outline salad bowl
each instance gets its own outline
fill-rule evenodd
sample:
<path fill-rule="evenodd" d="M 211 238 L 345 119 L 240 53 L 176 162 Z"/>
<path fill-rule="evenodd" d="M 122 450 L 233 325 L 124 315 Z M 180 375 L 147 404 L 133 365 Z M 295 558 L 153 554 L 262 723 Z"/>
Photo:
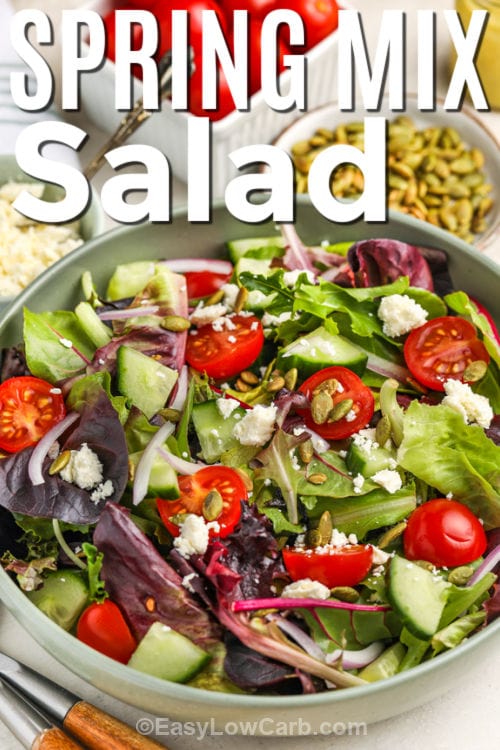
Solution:
<path fill-rule="evenodd" d="M 45 649 L 73 672 L 99 689 L 125 702 L 150 712 L 184 721 L 206 721 L 220 729 L 232 722 L 232 730 L 238 731 L 236 722 L 255 721 L 256 733 L 269 734 L 270 726 L 280 727 L 286 721 L 289 733 L 305 734 L 324 732 L 325 722 L 374 722 L 400 714 L 436 697 L 452 687 L 471 668 L 499 645 L 500 619 L 489 625 L 454 649 L 386 680 L 342 690 L 332 690 L 316 694 L 279 696 L 219 693 L 166 681 L 132 669 L 94 651 L 55 624 L 33 605 L 4 571 L 0 569 L 0 596 L 7 607 Z M 185 210 L 177 210 L 170 225 L 146 224 L 115 229 L 86 244 L 47 270 L 4 311 L 0 318 L 0 340 L 3 347 L 17 344 L 22 338 L 22 311 L 25 306 L 34 311 L 71 308 L 81 299 L 81 276 L 89 270 L 98 289 L 102 288 L 117 264 L 139 260 L 181 257 L 217 257 L 228 240 L 273 235 L 276 229 L 272 222 L 257 225 L 241 224 L 220 204 L 216 204 L 210 224 L 189 224 Z M 466 244 L 433 227 L 399 214 L 392 214 L 386 223 L 355 222 L 348 225 L 334 225 L 319 215 L 307 199 L 298 199 L 296 225 L 299 236 L 307 243 L 355 241 L 377 237 L 397 239 L 421 246 L 440 248 L 448 254 L 450 273 L 456 289 L 464 289 L 487 306 L 496 321 L 500 320 L 499 284 L 500 268 Z"/>

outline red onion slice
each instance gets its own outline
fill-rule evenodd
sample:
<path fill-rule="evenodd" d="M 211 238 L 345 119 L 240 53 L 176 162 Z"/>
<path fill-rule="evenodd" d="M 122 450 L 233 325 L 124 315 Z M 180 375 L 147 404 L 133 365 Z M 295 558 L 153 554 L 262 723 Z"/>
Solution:
<path fill-rule="evenodd" d="M 208 465 L 201 462 L 194 463 L 181 458 L 171 453 L 162 447 L 159 447 L 158 452 L 179 474 L 186 475 L 191 475 L 195 473 L 199 470 L 206 467 Z M 219 464 L 210 464 L 214 466 Z"/>
<path fill-rule="evenodd" d="M 147 493 L 149 479 L 152 467 L 157 450 L 161 447 L 167 438 L 174 432 L 175 426 L 173 422 L 165 422 L 155 434 L 145 449 L 137 465 L 134 480 L 132 497 L 133 505 L 137 505 L 143 500 Z"/>
<path fill-rule="evenodd" d="M 159 312 L 159 307 L 156 305 L 144 305 L 131 308 L 102 311 L 104 312 L 98 312 L 99 319 L 103 321 L 122 320 L 126 320 L 132 318 L 153 315 Z"/>
<path fill-rule="evenodd" d="M 188 369 L 185 364 L 180 370 L 176 386 L 175 394 L 170 406 L 175 409 L 182 411 L 185 405 L 188 387 Z"/>
<path fill-rule="evenodd" d="M 466 585 L 470 586 L 477 582 L 479 579 L 487 573 L 492 571 L 500 562 L 500 545 L 496 545 L 486 557 L 479 567 L 475 571 Z"/>
<path fill-rule="evenodd" d="M 269 614 L 268 619 L 276 623 L 277 626 L 285 633 L 289 636 L 307 653 L 311 656 L 321 661 L 325 661 L 325 654 L 318 644 L 306 633 L 297 625 L 282 617 Z"/>
<path fill-rule="evenodd" d="M 43 462 L 51 447 L 66 430 L 80 415 L 76 412 L 70 412 L 44 435 L 36 445 L 33 451 L 28 464 L 28 475 L 33 485 L 39 485 L 45 482 L 42 472 Z"/>
<path fill-rule="evenodd" d="M 372 662 L 381 654 L 384 649 L 384 645 L 382 641 L 376 641 L 365 648 L 360 650 L 345 650 L 339 649 L 326 655 L 326 664 L 332 664 L 341 659 L 342 668 L 348 670 L 362 668 L 366 666 Z"/>
<path fill-rule="evenodd" d="M 233 270 L 233 265 L 228 261 L 219 259 L 203 258 L 180 258 L 161 261 L 161 263 L 165 265 L 172 271 L 176 273 L 198 272 L 209 271 L 220 274 L 231 274 Z"/>

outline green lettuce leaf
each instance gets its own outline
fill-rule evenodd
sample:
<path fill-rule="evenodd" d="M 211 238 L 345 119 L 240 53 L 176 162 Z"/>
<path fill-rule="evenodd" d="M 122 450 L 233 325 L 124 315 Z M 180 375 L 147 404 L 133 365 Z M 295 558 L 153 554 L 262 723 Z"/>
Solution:
<path fill-rule="evenodd" d="M 466 424 L 460 414 L 445 405 L 430 406 L 413 401 L 405 412 L 403 420 L 403 440 L 398 450 L 397 462 L 406 470 L 436 489 L 443 496 L 449 495 L 468 506 L 484 523 L 486 529 L 500 527 L 500 447 L 487 437 L 482 427 Z"/>

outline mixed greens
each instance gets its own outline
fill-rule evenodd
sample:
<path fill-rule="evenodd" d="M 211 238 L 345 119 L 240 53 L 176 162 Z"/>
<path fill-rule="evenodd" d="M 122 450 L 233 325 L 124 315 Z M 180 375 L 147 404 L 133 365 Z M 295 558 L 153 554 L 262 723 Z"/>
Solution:
<path fill-rule="evenodd" d="M 451 287 L 444 253 L 387 239 L 305 248 L 290 225 L 278 236 L 228 242 L 229 261 L 139 261 L 116 268 L 105 291 L 95 289 L 89 272 L 82 279 L 82 298 L 71 311 L 24 312 L 24 341 L 3 353 L 0 393 L 0 492 L 2 562 L 31 600 L 56 622 L 102 653 L 156 676 L 216 691 L 308 692 L 359 685 L 394 675 L 457 645 L 499 615 L 500 595 L 496 581 L 500 556 L 500 349 L 495 329 L 478 302 Z"/>

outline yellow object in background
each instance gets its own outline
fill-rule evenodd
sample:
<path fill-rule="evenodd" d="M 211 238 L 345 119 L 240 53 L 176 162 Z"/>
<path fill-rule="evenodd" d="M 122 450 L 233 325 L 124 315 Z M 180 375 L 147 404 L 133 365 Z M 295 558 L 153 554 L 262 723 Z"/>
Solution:
<path fill-rule="evenodd" d="M 500 110 L 500 0 L 456 0 L 455 6 L 460 16 L 463 28 L 467 30 L 473 10 L 486 10 L 489 15 L 475 64 L 487 99 L 491 108 Z"/>

